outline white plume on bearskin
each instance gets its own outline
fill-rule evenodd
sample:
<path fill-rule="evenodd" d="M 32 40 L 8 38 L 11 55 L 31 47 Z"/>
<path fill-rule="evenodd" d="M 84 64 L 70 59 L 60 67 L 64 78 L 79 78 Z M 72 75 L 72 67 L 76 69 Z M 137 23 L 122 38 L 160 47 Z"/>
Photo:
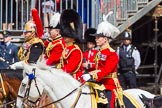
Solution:
<path fill-rule="evenodd" d="M 59 22 L 60 24 L 60 14 L 59 13 L 55 13 L 51 18 L 50 20 L 50 24 L 49 25 L 54 28 L 58 25 Z"/>
<path fill-rule="evenodd" d="M 107 21 L 107 18 L 114 12 L 110 11 L 107 15 L 103 15 L 103 22 L 100 23 L 97 28 L 97 34 L 102 34 L 107 37 L 114 39 L 116 35 L 117 36 L 120 32 L 119 29 Z"/>

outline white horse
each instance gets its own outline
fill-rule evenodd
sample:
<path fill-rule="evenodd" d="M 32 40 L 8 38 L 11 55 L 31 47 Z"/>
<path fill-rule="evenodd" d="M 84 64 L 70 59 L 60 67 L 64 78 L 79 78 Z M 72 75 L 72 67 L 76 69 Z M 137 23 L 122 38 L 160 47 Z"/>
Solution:
<path fill-rule="evenodd" d="M 42 93 L 44 89 L 46 91 L 48 96 L 50 97 L 53 102 L 58 100 L 62 98 L 63 99 L 58 102 L 54 103 L 57 108 L 69 108 L 73 106 L 75 106 L 75 108 L 91 108 L 91 95 L 81 94 L 80 93 L 81 90 L 81 93 L 85 93 L 90 94 L 90 90 L 88 86 L 81 86 L 81 83 L 76 80 L 71 76 L 68 74 L 57 69 L 51 68 L 49 67 L 44 70 L 40 69 L 37 65 L 34 65 L 30 66 L 23 62 L 20 62 L 22 63 L 18 65 L 18 68 L 20 68 L 24 69 L 24 72 L 30 74 L 34 73 L 33 72 L 33 68 L 35 68 L 35 72 L 36 82 L 38 83 L 39 87 L 38 86 L 40 93 Z M 24 80 L 23 80 L 20 88 L 18 93 L 19 97 L 17 97 L 17 102 L 16 104 L 17 108 L 23 108 L 23 98 L 21 97 L 25 96 L 25 93 L 28 87 L 22 85 L 29 83 L 28 82 L 28 75 L 27 77 L 24 73 Z M 40 96 L 37 91 L 36 88 L 34 90 L 34 84 L 32 81 L 29 94 L 29 97 L 31 97 L 31 99 L 35 99 L 35 100 Z M 77 99 L 78 95 L 80 97 Z M 69 94 L 71 92 L 73 93 Z M 68 94 L 70 95 L 68 96 L 67 96 Z M 62 97 L 66 97 L 64 98 Z"/>
<path fill-rule="evenodd" d="M 26 64 L 22 63 L 23 64 L 21 68 L 23 68 L 25 72 L 29 74 L 33 73 L 33 68 L 35 68 L 35 72 L 36 80 L 39 90 L 40 94 L 42 94 L 43 90 L 46 92 L 49 97 L 50 97 L 57 108 L 68 108 L 72 107 L 72 105 L 76 104 L 75 108 L 91 108 L 91 96 L 89 95 L 85 95 L 87 92 L 87 94 L 91 92 L 90 91 L 89 87 L 85 85 L 81 86 L 82 84 L 76 80 L 68 74 L 60 70 L 48 67 L 42 69 L 45 69 L 43 70 L 38 67 L 40 66 L 34 65 L 30 66 Z M 146 91 L 139 89 L 127 89 L 129 90 L 124 90 L 123 94 L 127 94 L 134 98 L 139 107 L 137 108 L 147 108 L 142 99 L 145 98 L 142 96 L 144 96 L 150 99 L 154 99 L 155 97 L 156 96 Z M 38 88 L 34 88 L 35 85 L 34 80 L 31 84 L 29 96 L 30 99 L 34 101 L 38 99 L 40 96 L 37 89 Z M 26 76 L 25 76 L 18 93 L 21 97 L 23 97 L 27 89 L 27 87 L 22 85 L 27 85 L 28 83 L 29 78 Z M 23 98 L 18 97 L 17 100 L 17 104 L 16 104 L 18 108 L 22 108 L 23 100 Z M 79 97 L 79 95 L 80 89 L 83 94 Z M 126 106 L 128 105 L 127 104 L 124 100 L 126 108 L 130 108 Z M 154 107 L 149 106 L 148 108 L 152 108 Z M 78 96 L 79 98 L 77 99 Z"/>
<path fill-rule="evenodd" d="M 139 104 L 141 107 L 142 108 L 146 108 L 146 106 L 142 99 L 143 99 L 143 95 L 144 96 L 150 99 L 152 99 L 157 95 L 151 94 L 151 93 L 141 89 L 126 89 L 128 90 L 124 90 L 123 92 L 128 94 L 132 96 Z"/>
<path fill-rule="evenodd" d="M 162 108 L 162 95 L 155 95 L 144 90 L 138 89 L 130 89 L 123 91 L 129 94 L 135 98 L 136 98 L 136 99 L 140 104 L 142 107 L 143 108 Z"/>

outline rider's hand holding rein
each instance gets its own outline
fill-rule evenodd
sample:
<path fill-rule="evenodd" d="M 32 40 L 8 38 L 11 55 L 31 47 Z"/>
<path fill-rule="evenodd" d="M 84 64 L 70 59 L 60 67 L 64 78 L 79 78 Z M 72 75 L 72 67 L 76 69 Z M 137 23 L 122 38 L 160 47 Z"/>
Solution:
<path fill-rule="evenodd" d="M 90 74 L 83 74 L 82 77 L 84 81 L 87 81 L 91 79 L 92 78 Z"/>
<path fill-rule="evenodd" d="M 97 73 L 102 71 L 100 70 L 93 70 L 95 71 L 90 71 L 90 72 L 82 75 L 81 77 L 82 77 L 84 81 L 93 80 L 95 81 L 97 78 L 96 72 Z"/>
<path fill-rule="evenodd" d="M 21 62 L 17 62 L 9 66 L 9 68 L 14 70 L 19 69 L 23 69 L 24 63 L 26 62 L 23 61 L 19 61 Z"/>

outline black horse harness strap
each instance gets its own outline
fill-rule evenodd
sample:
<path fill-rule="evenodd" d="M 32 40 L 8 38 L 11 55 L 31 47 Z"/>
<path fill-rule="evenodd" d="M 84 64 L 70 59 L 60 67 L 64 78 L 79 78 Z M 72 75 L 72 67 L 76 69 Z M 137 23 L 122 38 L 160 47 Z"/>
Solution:
<path fill-rule="evenodd" d="M 69 96 L 77 90 L 79 89 L 79 92 L 75 101 L 71 107 L 71 108 L 75 108 L 76 105 L 81 95 L 81 94 L 90 95 L 95 93 L 82 93 L 82 86 L 85 85 L 86 82 L 83 83 L 78 87 L 73 90 L 69 93 L 63 97 L 59 99 L 56 101 L 54 101 L 50 103 L 40 107 L 41 108 L 43 108 L 55 103 L 56 103 L 64 99 Z"/>
<path fill-rule="evenodd" d="M 16 101 L 17 100 L 12 100 L 12 101 L 5 103 L 3 103 L 0 107 L 0 108 L 4 108 L 4 106 L 11 105 L 15 103 Z"/>

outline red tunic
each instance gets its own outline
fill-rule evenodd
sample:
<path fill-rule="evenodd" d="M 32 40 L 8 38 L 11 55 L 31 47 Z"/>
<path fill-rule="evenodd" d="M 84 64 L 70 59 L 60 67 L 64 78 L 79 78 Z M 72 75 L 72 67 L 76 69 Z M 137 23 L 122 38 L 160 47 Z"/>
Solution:
<path fill-rule="evenodd" d="M 113 90 L 118 88 L 116 88 L 116 85 L 117 84 L 119 84 L 119 82 L 116 75 L 116 78 L 103 78 L 109 75 L 111 76 L 113 72 L 114 74 L 117 70 L 118 61 L 119 61 L 118 57 L 115 51 L 116 50 L 114 50 L 109 46 L 107 44 L 107 46 L 101 49 L 100 50 L 97 54 L 98 56 L 98 70 L 102 71 L 101 72 L 97 72 L 96 74 L 97 76 L 97 80 L 95 81 L 102 82 L 102 85 L 103 83 L 107 91 L 108 90 L 112 91 L 112 92 L 111 96 L 109 96 L 107 97 L 111 100 L 110 101 L 109 103 L 111 108 L 114 108 L 115 100 L 115 95 Z M 115 81 L 116 83 L 115 85 Z"/>
<path fill-rule="evenodd" d="M 78 80 L 79 78 L 80 80 L 80 78 L 82 75 L 81 69 L 83 57 L 82 53 L 80 49 L 77 45 L 72 44 L 72 45 L 69 46 L 65 48 L 64 52 L 63 53 L 63 68 L 62 66 L 63 71 L 64 71 L 71 74 L 72 75 L 74 75 L 72 76 Z"/>
<path fill-rule="evenodd" d="M 64 39 L 63 38 L 59 36 L 60 37 L 56 37 L 55 40 L 54 38 L 52 42 L 46 41 L 44 41 L 44 42 L 46 49 L 46 57 L 47 59 L 46 64 L 49 65 L 55 65 L 59 63 L 60 63 L 60 58 L 64 49 L 65 45 Z"/>
<path fill-rule="evenodd" d="M 86 61 L 89 65 L 90 63 L 90 69 L 89 67 L 88 72 L 93 71 L 91 70 L 95 70 L 95 65 L 96 67 L 95 62 L 95 57 L 98 51 L 95 49 L 91 49 L 86 51 L 83 53 L 83 58 L 87 60 Z M 83 62 L 85 62 L 84 60 Z"/>
<path fill-rule="evenodd" d="M 117 72 L 117 68 L 118 62 L 119 61 L 118 57 L 116 53 L 113 49 L 108 46 L 106 46 L 106 47 L 100 50 L 99 54 L 98 69 L 99 70 L 100 70 L 102 71 L 97 73 L 98 78 L 97 81 L 102 82 L 107 90 L 111 90 L 116 89 L 116 88 L 113 78 L 103 78 L 110 74 L 116 72 Z"/>

